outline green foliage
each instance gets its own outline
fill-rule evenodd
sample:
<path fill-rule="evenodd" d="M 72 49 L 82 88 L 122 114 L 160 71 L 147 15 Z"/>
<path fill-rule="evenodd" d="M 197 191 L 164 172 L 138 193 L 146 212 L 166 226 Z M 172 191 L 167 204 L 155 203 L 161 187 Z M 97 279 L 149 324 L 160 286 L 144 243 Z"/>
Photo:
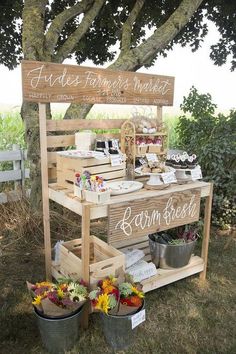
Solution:
<path fill-rule="evenodd" d="M 213 222 L 222 228 L 235 224 L 236 211 L 235 200 L 236 174 L 236 111 L 232 110 L 228 116 L 221 114 L 216 115 L 215 112 L 216 105 L 212 103 L 210 94 L 199 94 L 196 88 L 192 87 L 189 96 L 185 98 L 181 107 L 184 113 L 191 113 L 191 118 L 185 115 L 180 117 L 176 130 L 180 147 L 190 152 L 197 153 L 205 181 L 214 181 L 213 213 Z"/>
<path fill-rule="evenodd" d="M 24 137 L 25 130 L 24 129 L 24 124 L 20 115 L 20 113 L 16 112 L 14 113 L 11 112 L 7 113 L 1 113 L 0 116 L 0 150 L 11 150 L 13 144 L 17 144 L 22 148 L 26 148 L 26 145 Z"/>
<path fill-rule="evenodd" d="M 223 65 L 229 57 L 231 61 L 232 71 L 236 67 L 235 31 L 236 21 L 235 15 L 236 9 L 236 5 L 235 1 L 229 0 L 212 0 L 208 1 L 204 0 L 191 18 L 188 23 L 164 49 L 158 52 L 166 57 L 168 51 L 177 43 L 183 46 L 189 45 L 194 52 L 198 49 L 208 32 L 208 26 L 204 19 L 207 18 L 215 23 L 219 31 L 219 38 L 218 42 L 211 46 L 211 51 L 210 56 L 216 65 Z M 122 30 L 124 24 L 131 12 L 137 0 L 122 0 L 114 1 L 106 1 L 90 27 L 78 42 L 74 49 L 74 55 L 78 64 L 82 63 L 87 59 L 92 60 L 95 65 L 102 65 L 106 62 L 114 60 L 117 54 L 117 50 L 115 44 L 121 40 Z M 22 56 L 22 50 L 21 46 L 22 38 L 22 12 L 25 1 L 21 0 L 2 0 L 0 5 L 1 9 L 0 16 L 1 23 L 0 40 L 0 62 L 12 70 L 19 62 Z M 134 48 L 145 40 L 147 27 L 151 32 L 161 27 L 178 7 L 182 2 L 179 0 L 166 0 L 164 1 L 150 0 L 145 2 L 132 30 L 131 47 Z M 55 0 L 48 2 L 42 2 L 42 17 L 44 15 L 45 29 L 48 29 L 55 17 L 63 13 L 67 9 L 71 8 L 79 2 L 76 0 Z M 79 17 L 75 15 L 66 22 L 62 29 L 57 43 L 55 48 L 55 52 L 59 50 L 68 38 L 71 37 L 78 27 L 81 21 Z M 142 64 L 148 67 L 153 64 L 155 58 L 151 58 L 146 62 Z M 88 1 L 85 13 L 86 13 L 96 1 Z"/>

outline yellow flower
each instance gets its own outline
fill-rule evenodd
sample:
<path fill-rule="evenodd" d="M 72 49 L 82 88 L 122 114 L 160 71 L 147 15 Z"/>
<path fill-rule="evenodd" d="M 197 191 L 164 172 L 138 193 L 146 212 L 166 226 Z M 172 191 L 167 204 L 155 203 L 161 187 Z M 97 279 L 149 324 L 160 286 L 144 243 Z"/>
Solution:
<path fill-rule="evenodd" d="M 132 286 L 132 292 L 136 295 L 141 298 L 144 298 L 144 293 L 143 292 L 138 290 L 136 287 Z"/>
<path fill-rule="evenodd" d="M 40 305 L 41 303 L 41 301 L 43 297 L 40 295 L 39 295 L 35 297 L 33 302 L 31 303 L 34 305 Z"/>
<path fill-rule="evenodd" d="M 36 283 L 36 286 L 39 287 L 50 287 L 50 288 L 54 285 L 50 282 L 45 281 L 43 282 Z"/>
<path fill-rule="evenodd" d="M 99 295 L 95 308 L 102 311 L 103 312 L 107 314 L 109 309 L 109 296 L 106 294 L 102 294 L 100 295 Z"/>
<path fill-rule="evenodd" d="M 64 297 L 64 293 L 62 289 L 59 288 L 57 291 L 57 293 L 59 298 L 63 298 Z"/>

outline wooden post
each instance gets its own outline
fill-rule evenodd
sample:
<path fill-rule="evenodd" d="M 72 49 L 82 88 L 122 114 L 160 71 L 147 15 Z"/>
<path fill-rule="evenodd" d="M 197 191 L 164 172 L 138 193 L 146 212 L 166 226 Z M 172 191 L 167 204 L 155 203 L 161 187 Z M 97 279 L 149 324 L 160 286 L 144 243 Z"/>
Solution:
<path fill-rule="evenodd" d="M 90 280 L 89 268 L 90 254 L 90 205 L 88 204 L 83 204 L 82 207 L 82 228 L 81 232 L 82 238 L 82 272 L 83 280 L 89 284 Z M 84 328 L 88 328 L 89 309 L 90 310 L 88 302 L 85 306 L 84 310 L 82 323 Z"/>
<path fill-rule="evenodd" d="M 44 236 L 45 254 L 45 258 L 46 278 L 51 281 L 51 249 L 50 226 L 49 202 L 48 181 L 48 171 L 47 152 L 47 148 L 46 125 L 46 104 L 39 103 L 39 116 L 40 138 L 40 144 L 41 166 L 42 192 L 43 212 Z"/>
<path fill-rule="evenodd" d="M 162 106 L 157 106 L 157 123 L 158 125 L 162 125 L 163 121 L 163 111 Z"/>
<path fill-rule="evenodd" d="M 204 268 L 202 272 L 200 274 L 200 279 L 205 281 L 206 277 L 206 273 L 208 257 L 208 252 L 210 235 L 211 217 L 212 202 L 213 190 L 213 185 L 211 182 L 209 195 L 206 198 L 205 204 L 204 219 L 204 227 L 203 234 L 202 249 L 201 256 L 204 262 Z"/>

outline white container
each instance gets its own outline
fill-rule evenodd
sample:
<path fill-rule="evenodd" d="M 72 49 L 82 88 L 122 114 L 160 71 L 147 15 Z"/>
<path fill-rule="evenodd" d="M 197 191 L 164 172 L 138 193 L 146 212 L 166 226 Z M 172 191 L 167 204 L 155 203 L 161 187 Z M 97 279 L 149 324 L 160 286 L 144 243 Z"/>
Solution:
<path fill-rule="evenodd" d="M 85 131 L 75 133 L 75 141 L 76 149 L 79 150 L 92 150 L 94 146 L 96 138 L 96 133 L 93 132 L 89 130 L 85 130 Z"/>
<path fill-rule="evenodd" d="M 84 193 L 85 193 L 85 197 L 86 201 L 91 202 L 97 204 L 102 204 L 109 200 L 110 198 L 110 191 L 101 192 L 97 192 L 85 190 Z"/>

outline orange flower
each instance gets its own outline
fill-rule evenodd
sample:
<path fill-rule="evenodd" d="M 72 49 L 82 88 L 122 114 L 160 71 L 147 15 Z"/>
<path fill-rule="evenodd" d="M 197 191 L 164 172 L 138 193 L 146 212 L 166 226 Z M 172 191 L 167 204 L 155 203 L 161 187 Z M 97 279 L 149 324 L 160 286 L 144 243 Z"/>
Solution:
<path fill-rule="evenodd" d="M 116 289 L 117 288 L 112 285 L 107 285 L 104 289 L 103 287 L 103 292 L 107 294 L 112 293 L 113 293 L 114 289 L 115 291 Z"/>

